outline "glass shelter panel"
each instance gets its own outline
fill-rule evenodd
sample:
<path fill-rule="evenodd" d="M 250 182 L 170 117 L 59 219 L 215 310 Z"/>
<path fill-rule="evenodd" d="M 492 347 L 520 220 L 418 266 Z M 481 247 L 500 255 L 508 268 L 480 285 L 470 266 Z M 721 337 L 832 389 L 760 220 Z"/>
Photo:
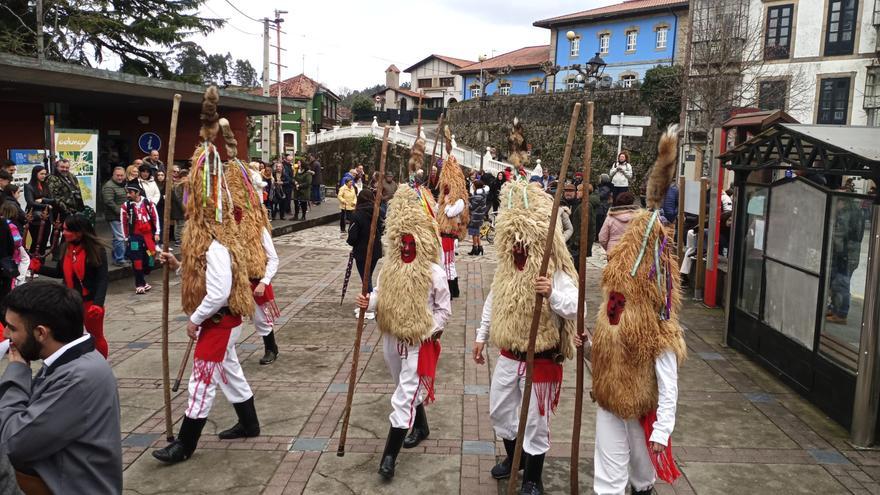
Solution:
<path fill-rule="evenodd" d="M 867 273 L 867 262 L 870 237 L 871 199 L 840 195 L 832 198 L 827 266 L 827 275 L 825 285 L 825 319 L 822 323 L 819 345 L 819 351 L 825 356 L 853 373 L 857 371 Z"/>
<path fill-rule="evenodd" d="M 819 277 L 767 259 L 766 266 L 766 280 L 765 321 L 768 325 L 812 351 L 814 346 L 816 312 L 819 284 Z"/>
<path fill-rule="evenodd" d="M 765 245 L 766 218 L 768 193 L 767 187 L 746 186 L 745 193 L 747 204 L 747 232 L 740 252 L 744 253 L 745 259 L 742 281 L 738 298 L 738 308 L 758 318 L 760 310 L 762 293 L 763 260 Z"/>
<path fill-rule="evenodd" d="M 820 271 L 826 202 L 826 193 L 799 180 L 790 182 L 774 187 L 771 194 L 766 256 L 777 261 L 818 275 Z"/>

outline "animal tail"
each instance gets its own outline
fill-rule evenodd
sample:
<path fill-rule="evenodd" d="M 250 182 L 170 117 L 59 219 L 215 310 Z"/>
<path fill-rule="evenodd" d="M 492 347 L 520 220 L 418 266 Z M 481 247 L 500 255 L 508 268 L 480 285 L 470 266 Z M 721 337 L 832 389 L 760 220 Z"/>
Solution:
<path fill-rule="evenodd" d="M 219 93 L 217 86 L 211 86 L 206 89 L 203 99 L 202 108 L 200 119 L 201 123 L 200 136 L 203 141 L 213 141 L 219 130 L 219 124 L 218 122 L 220 118 L 218 113 Z"/>
<path fill-rule="evenodd" d="M 661 208 L 667 191 L 674 180 L 677 166 L 678 138 L 678 125 L 670 125 L 665 133 L 661 136 L 658 146 L 658 156 L 649 174 L 646 196 L 646 204 L 649 209 L 655 210 Z"/>

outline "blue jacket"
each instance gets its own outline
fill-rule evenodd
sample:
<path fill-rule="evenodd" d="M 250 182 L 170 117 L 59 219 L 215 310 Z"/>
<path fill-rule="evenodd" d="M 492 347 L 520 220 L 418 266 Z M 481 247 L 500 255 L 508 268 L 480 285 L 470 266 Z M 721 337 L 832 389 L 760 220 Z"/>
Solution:
<path fill-rule="evenodd" d="M 668 223 L 674 223 L 677 219 L 678 211 L 679 191 L 676 184 L 672 184 L 668 190 L 664 199 L 662 207 L 662 212 Z"/>

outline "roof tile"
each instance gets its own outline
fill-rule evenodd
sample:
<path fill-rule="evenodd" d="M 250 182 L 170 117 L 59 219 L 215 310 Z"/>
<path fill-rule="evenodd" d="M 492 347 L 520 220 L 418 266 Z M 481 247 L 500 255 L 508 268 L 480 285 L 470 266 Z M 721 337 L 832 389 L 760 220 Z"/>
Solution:
<path fill-rule="evenodd" d="M 550 45 L 541 45 L 539 46 L 525 47 L 490 58 L 482 62 L 477 62 L 452 72 L 458 74 L 479 72 L 481 70 L 490 70 L 503 68 L 511 65 L 514 69 L 538 67 L 543 63 L 550 60 Z"/>
<path fill-rule="evenodd" d="M 534 23 L 535 26 L 544 27 L 549 27 L 553 25 L 586 20 L 608 16 L 623 15 L 629 13 L 635 13 L 641 11 L 667 7 L 687 7 L 689 2 L 685 0 L 626 0 L 621 3 L 592 9 L 556 17 L 541 20 Z"/>

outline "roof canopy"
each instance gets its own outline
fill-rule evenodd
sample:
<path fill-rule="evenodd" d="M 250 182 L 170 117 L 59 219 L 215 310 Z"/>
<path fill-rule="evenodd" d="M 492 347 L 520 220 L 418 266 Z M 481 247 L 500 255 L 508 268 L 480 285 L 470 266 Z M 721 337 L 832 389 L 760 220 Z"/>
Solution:
<path fill-rule="evenodd" d="M 32 58 L 0 53 L 0 93 L 17 100 L 92 105 L 121 105 L 128 108 L 153 108 L 160 100 L 170 108 L 171 99 L 175 93 L 181 94 L 183 104 L 201 105 L 205 87 L 192 84 L 163 80 L 51 61 L 42 61 Z M 250 115 L 272 114 L 277 111 L 277 102 L 273 99 L 241 92 L 221 90 L 220 108 L 245 110 Z M 289 111 L 292 107 L 289 101 L 283 103 L 283 111 Z"/>
<path fill-rule="evenodd" d="M 778 169 L 809 170 L 819 173 L 834 175 L 849 175 L 873 178 L 880 177 L 880 130 L 874 127 L 794 124 L 788 123 L 778 123 L 747 141 L 721 155 L 722 164 L 725 168 L 736 171 L 752 171 L 764 169 Z"/>

